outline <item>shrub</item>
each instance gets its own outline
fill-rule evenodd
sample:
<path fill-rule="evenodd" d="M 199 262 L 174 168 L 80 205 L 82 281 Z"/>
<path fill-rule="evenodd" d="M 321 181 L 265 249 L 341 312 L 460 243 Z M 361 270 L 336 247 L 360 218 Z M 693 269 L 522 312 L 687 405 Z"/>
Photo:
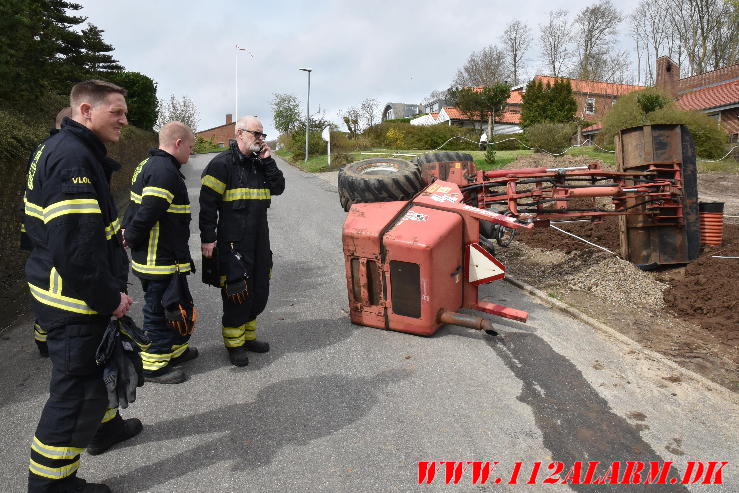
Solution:
<path fill-rule="evenodd" d="M 576 123 L 559 123 L 543 122 L 532 125 L 525 130 L 526 139 L 529 145 L 537 150 L 545 151 L 554 154 L 559 154 L 569 147 L 571 138 L 576 131 Z"/>
<path fill-rule="evenodd" d="M 290 133 L 288 138 L 285 143 L 285 148 L 297 158 L 304 159 L 305 155 L 305 132 L 303 131 L 297 130 Z M 321 132 L 313 131 L 309 133 L 309 155 L 314 155 L 327 152 L 327 143 L 321 138 Z"/>
<path fill-rule="evenodd" d="M 193 148 L 193 152 L 197 154 L 217 152 L 225 151 L 225 147 L 220 147 L 213 142 L 212 138 L 207 140 L 199 136 L 196 136 L 195 141 Z"/>
<path fill-rule="evenodd" d="M 526 147 L 522 144 L 526 142 L 523 133 L 517 133 L 513 134 L 506 134 L 494 135 L 493 142 L 497 143 L 494 146 L 497 151 L 506 150 L 516 150 L 525 149 Z"/>
<path fill-rule="evenodd" d="M 415 126 L 408 123 L 386 122 L 367 128 L 358 139 L 366 139 L 369 147 L 379 147 L 393 149 L 435 149 L 444 144 L 443 150 L 449 151 L 478 150 L 479 131 L 471 128 L 464 128 L 442 124 L 427 126 Z"/>
<path fill-rule="evenodd" d="M 704 158 L 719 158 L 725 151 L 727 136 L 726 132 L 718 126 L 715 120 L 700 112 L 682 110 L 665 95 L 652 87 L 646 90 L 634 92 L 619 98 L 610 111 L 603 119 L 603 129 L 599 134 L 597 140 L 599 144 L 612 150 L 615 136 L 621 129 L 650 124 L 683 124 L 687 126 L 693 136 L 697 155 Z"/>
<path fill-rule="evenodd" d="M 488 145 L 485 152 L 484 158 L 487 164 L 495 164 L 496 159 L 496 155 L 495 146 L 489 145 Z"/>

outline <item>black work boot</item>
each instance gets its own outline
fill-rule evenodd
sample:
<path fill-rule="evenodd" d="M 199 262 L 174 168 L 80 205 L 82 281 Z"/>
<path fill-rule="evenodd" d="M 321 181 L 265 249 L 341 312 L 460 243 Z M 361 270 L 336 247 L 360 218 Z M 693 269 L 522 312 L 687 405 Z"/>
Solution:
<path fill-rule="evenodd" d="M 85 480 L 81 478 L 75 478 L 75 488 L 73 491 L 76 493 L 111 493 L 111 489 L 107 485 L 98 483 L 89 483 Z"/>
<path fill-rule="evenodd" d="M 184 352 L 179 356 L 170 360 L 169 365 L 178 365 L 183 363 L 194 359 L 198 357 L 199 353 L 198 349 L 192 346 L 188 346 L 185 352 Z"/>
<path fill-rule="evenodd" d="M 268 352 L 270 348 L 268 343 L 256 340 L 252 340 L 246 342 L 243 347 L 247 350 L 257 353 L 264 353 Z"/>
<path fill-rule="evenodd" d="M 153 372 L 144 372 L 144 378 L 146 382 L 165 384 L 177 384 L 185 382 L 187 380 L 187 376 L 185 372 L 178 368 L 173 368 L 171 364 Z"/>
<path fill-rule="evenodd" d="M 123 420 L 119 413 L 115 418 L 105 423 L 101 424 L 86 451 L 91 455 L 98 455 L 103 453 L 116 444 L 129 439 L 139 434 L 142 430 L 143 426 L 140 420 L 136 418 L 132 418 Z"/>
<path fill-rule="evenodd" d="M 47 341 L 41 341 L 35 340 L 35 345 L 36 343 L 39 352 L 42 357 L 49 357 Z"/>
<path fill-rule="evenodd" d="M 235 366 L 239 367 L 248 366 L 248 358 L 246 349 L 242 346 L 238 347 L 232 348 L 227 348 L 230 362 Z"/>

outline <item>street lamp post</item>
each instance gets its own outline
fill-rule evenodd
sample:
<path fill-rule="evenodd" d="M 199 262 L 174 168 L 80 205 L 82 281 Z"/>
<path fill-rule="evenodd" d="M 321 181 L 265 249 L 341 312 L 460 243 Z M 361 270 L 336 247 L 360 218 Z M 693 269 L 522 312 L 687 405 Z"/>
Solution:
<path fill-rule="evenodd" d="M 246 48 L 241 48 L 237 45 L 235 45 L 236 49 L 235 62 L 235 107 L 233 119 L 235 121 L 237 121 L 239 117 L 238 116 L 238 62 L 239 58 L 238 56 L 240 51 L 246 51 Z"/>
<path fill-rule="evenodd" d="M 307 72 L 308 76 L 308 92 L 307 99 L 306 122 L 306 128 L 305 159 L 306 164 L 308 160 L 309 138 L 309 131 L 310 119 L 309 114 L 310 86 L 310 77 L 312 69 L 310 68 L 301 68 L 298 70 Z"/>

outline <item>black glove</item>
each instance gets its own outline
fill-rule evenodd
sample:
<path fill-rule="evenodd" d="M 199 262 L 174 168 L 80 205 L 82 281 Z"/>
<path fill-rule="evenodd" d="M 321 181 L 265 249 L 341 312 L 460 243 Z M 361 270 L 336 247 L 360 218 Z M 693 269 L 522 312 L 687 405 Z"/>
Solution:
<path fill-rule="evenodd" d="M 241 255 L 232 246 L 232 250 L 228 255 L 226 261 L 226 279 L 223 287 L 225 295 L 233 304 L 242 304 L 246 302 L 250 296 L 251 290 L 249 286 L 250 280 L 245 264 Z"/>
<path fill-rule="evenodd" d="M 103 373 L 103 380 L 105 384 L 108 397 L 108 408 L 117 408 L 119 403 L 118 401 L 117 388 L 117 369 L 115 365 L 109 365 L 104 368 Z"/>
<path fill-rule="evenodd" d="M 171 328 L 183 336 L 191 335 L 197 318 L 197 312 L 195 308 L 192 296 L 190 292 L 185 274 L 177 272 L 172 277 L 167 288 L 163 293 L 161 303 L 165 311 L 166 324 Z"/>
<path fill-rule="evenodd" d="M 178 303 L 177 307 L 165 308 L 165 312 L 166 324 L 171 328 L 183 336 L 191 335 L 193 331 L 198 315 L 196 308 L 191 302 L 188 307 Z"/>

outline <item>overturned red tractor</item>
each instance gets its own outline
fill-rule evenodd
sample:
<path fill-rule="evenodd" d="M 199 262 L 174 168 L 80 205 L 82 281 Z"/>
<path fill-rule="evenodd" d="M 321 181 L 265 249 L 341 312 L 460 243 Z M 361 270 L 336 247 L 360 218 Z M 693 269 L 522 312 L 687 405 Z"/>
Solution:
<path fill-rule="evenodd" d="M 469 153 L 436 153 L 419 156 L 414 163 L 397 159 L 372 159 L 349 164 L 339 173 L 339 194 L 342 206 L 349 212 L 342 231 L 351 319 L 356 324 L 429 336 L 445 323 L 493 331 L 489 319 L 457 312 L 463 307 L 525 322 L 528 314 L 519 310 L 478 300 L 478 285 L 504 278 L 505 268 L 494 256 L 496 246 L 508 246 L 517 228 L 548 227 L 551 221 L 578 219 L 597 222 L 609 215 L 620 216 L 621 256 L 646 269 L 665 264 L 685 264 L 696 258 L 700 247 L 695 157 L 691 136 L 685 127 L 674 125 L 656 125 L 623 130 L 616 140 L 617 171 L 605 171 L 595 163 L 583 167 L 559 168 L 536 168 L 478 171 Z"/>

